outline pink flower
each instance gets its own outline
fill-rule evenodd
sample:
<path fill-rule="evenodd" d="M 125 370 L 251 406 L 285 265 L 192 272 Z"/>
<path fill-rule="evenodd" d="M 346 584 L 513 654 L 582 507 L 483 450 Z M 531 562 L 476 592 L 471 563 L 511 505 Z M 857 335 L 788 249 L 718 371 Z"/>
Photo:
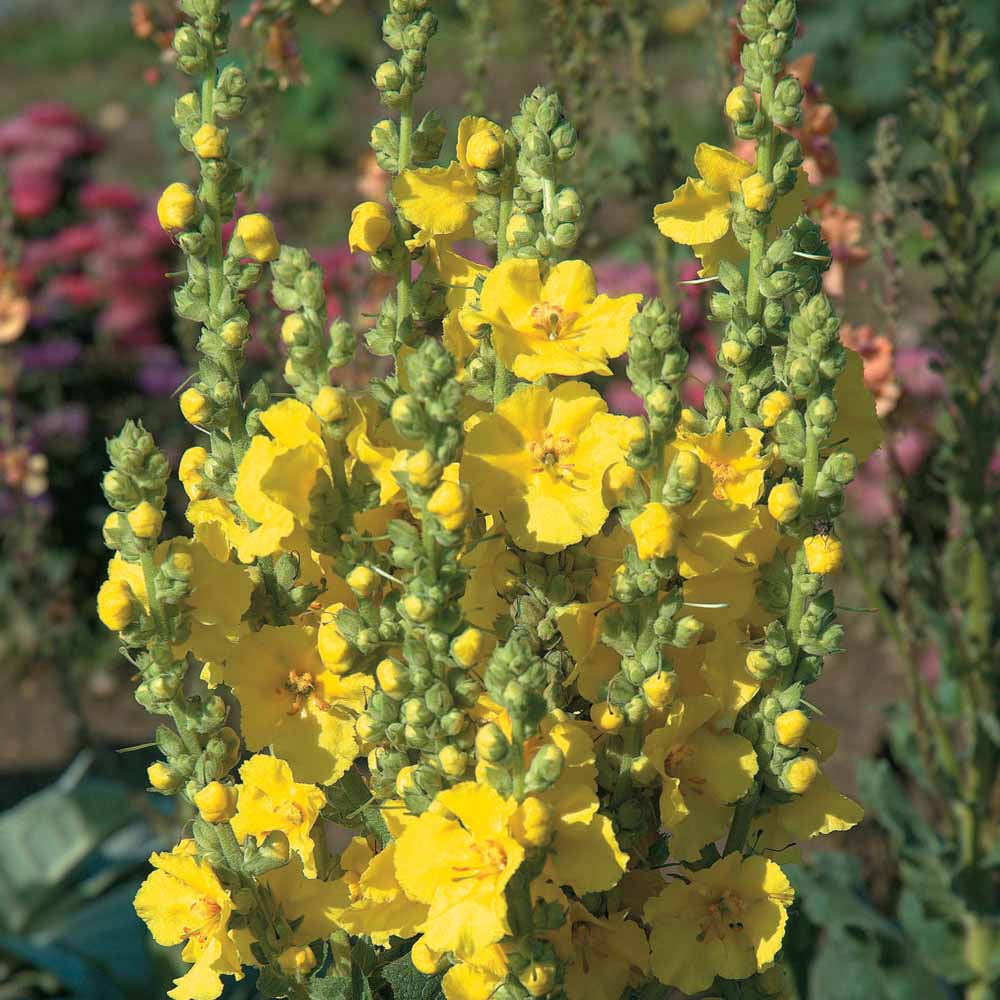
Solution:
<path fill-rule="evenodd" d="M 941 355 L 932 349 L 920 347 L 909 347 L 898 350 L 895 363 L 897 375 L 904 390 L 907 394 L 923 399 L 941 399 L 945 393 L 945 380 L 940 372 L 931 367 L 932 362 L 941 363 Z"/>
<path fill-rule="evenodd" d="M 20 219 L 35 219 L 43 217 L 53 210 L 58 203 L 61 195 L 61 186 L 52 175 L 41 173 L 31 177 L 11 177 L 10 196 L 14 214 Z"/>
<path fill-rule="evenodd" d="M 643 414 L 644 410 L 641 398 L 633 392 L 627 380 L 616 378 L 607 385 L 604 394 L 606 401 L 611 412 L 622 415 L 630 416 Z"/>
<path fill-rule="evenodd" d="M 119 183 L 89 182 L 82 187 L 79 196 L 80 205 L 89 212 L 106 211 L 107 210 L 126 213 L 137 213 L 142 205 L 142 199 L 129 185 Z"/>

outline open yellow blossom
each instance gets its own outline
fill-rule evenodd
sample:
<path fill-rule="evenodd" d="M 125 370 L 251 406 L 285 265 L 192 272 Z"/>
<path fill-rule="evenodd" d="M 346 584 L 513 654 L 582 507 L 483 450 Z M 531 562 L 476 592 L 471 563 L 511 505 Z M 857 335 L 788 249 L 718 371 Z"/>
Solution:
<path fill-rule="evenodd" d="M 419 230 L 415 238 L 416 245 L 424 245 L 433 237 L 445 236 L 451 239 L 461 239 L 472 235 L 472 224 L 475 214 L 475 202 L 478 192 L 474 167 L 468 159 L 469 143 L 477 133 L 486 130 L 503 142 L 503 133 L 499 126 L 485 118 L 467 116 L 458 124 L 457 159 L 446 167 L 437 166 L 404 170 L 393 182 L 392 191 L 398 207 L 407 220 Z M 477 140 L 474 150 L 480 145 Z"/>
<path fill-rule="evenodd" d="M 637 309 L 642 295 L 635 294 L 614 298 L 597 294 L 593 272 L 585 262 L 577 260 L 562 262 L 553 267 L 543 281 L 538 260 L 509 259 L 496 266 L 488 275 L 481 291 L 478 318 L 492 326 L 493 345 L 502 363 L 523 379 L 534 381 L 546 374 L 577 375 L 592 372 L 611 375 L 607 361 L 624 353 L 627 345 L 630 321 Z"/>
<path fill-rule="evenodd" d="M 742 189 L 743 182 L 754 174 L 754 166 L 728 151 L 706 143 L 700 143 L 693 158 L 701 179 L 687 178 L 684 184 L 675 190 L 671 201 L 655 206 L 653 218 L 662 234 L 675 242 L 690 246 L 702 262 L 701 276 L 715 275 L 722 260 L 738 263 L 747 257 L 747 252 L 738 242 L 731 229 L 733 195 Z M 809 190 L 804 171 L 800 171 L 795 188 L 777 201 L 769 228 L 769 239 L 788 226 L 798 217 Z"/>
<path fill-rule="evenodd" d="M 310 508 L 309 496 L 320 472 L 328 466 L 329 458 L 323 440 L 319 420 L 309 407 L 295 399 L 286 399 L 270 407 L 261 414 L 261 422 L 271 436 L 255 435 L 239 466 L 235 497 L 242 510 L 259 525 L 248 534 L 239 551 L 240 559 L 246 562 L 256 557 L 270 555 L 279 551 L 298 525 L 308 525 Z"/>
<path fill-rule="evenodd" d="M 430 906 L 424 930 L 427 946 L 438 952 L 454 952 L 458 958 L 471 958 L 476 952 L 499 941 L 510 932 L 504 890 L 524 858 L 524 850 L 510 832 L 510 821 L 518 803 L 504 799 L 489 786 L 467 781 L 438 794 L 433 811 L 426 812 L 408 826 L 396 844 L 395 873 L 408 896 Z"/>
<path fill-rule="evenodd" d="M 762 432 L 754 428 L 742 428 L 733 432 L 727 432 L 724 418 L 720 418 L 709 434 L 696 434 L 682 428 L 678 432 L 673 446 L 679 451 L 693 452 L 711 473 L 713 485 L 712 494 L 716 499 L 724 499 L 741 506 L 752 507 L 760 498 L 763 492 L 764 474 L 771 464 L 771 456 L 761 453 Z"/>
<path fill-rule="evenodd" d="M 591 704 L 601 700 L 602 685 L 607 683 L 620 669 L 621 656 L 600 640 L 603 613 L 607 611 L 609 606 L 606 598 L 595 601 L 565 605 L 555 612 L 556 623 L 576 666 L 566 679 L 567 683 L 575 681 L 579 691 Z"/>
<path fill-rule="evenodd" d="M 628 918 L 625 913 L 613 913 L 605 918 L 595 916 L 580 903 L 574 900 L 569 906 L 566 925 L 553 939 L 553 944 L 560 958 L 569 964 L 565 974 L 565 989 L 569 997 L 591 1000 L 620 1000 L 629 985 L 639 986 L 649 969 L 650 957 L 646 935 L 641 926 Z"/>
<path fill-rule="evenodd" d="M 386 945 L 391 937 L 409 938 L 421 931 L 428 914 L 427 904 L 406 895 L 398 881 L 395 865 L 396 839 L 390 840 L 380 852 L 375 853 L 365 838 L 355 837 L 341 855 L 340 864 L 345 873 L 340 879 L 348 894 L 349 902 L 337 916 L 338 923 L 351 933 L 367 935 L 378 946 Z M 416 819 L 406 812 L 401 802 L 388 803 L 382 812 L 393 837 L 397 838 Z"/>
<path fill-rule="evenodd" d="M 715 727 L 732 727 L 739 710 L 749 703 L 760 688 L 760 682 L 752 677 L 746 667 L 747 632 L 732 621 L 727 621 L 717 626 L 714 640 L 701 645 L 671 652 L 671 660 L 680 679 L 678 694 L 683 698 L 707 694 L 717 699 L 718 707 L 712 722 Z"/>
<path fill-rule="evenodd" d="M 636 543 L 636 550 L 639 558 L 645 560 L 656 558 L 664 558 L 672 553 L 675 546 L 678 523 L 678 517 L 661 503 L 647 503 L 641 513 L 633 519 L 629 526 Z"/>
<path fill-rule="evenodd" d="M 598 532 L 609 514 L 603 498 L 602 483 L 605 471 L 624 456 L 618 442 L 617 430 L 626 418 L 608 414 L 605 402 L 595 390 L 580 382 L 567 382 L 552 390 L 532 386 L 520 388 L 502 402 L 494 413 L 482 417 L 468 432 L 460 477 L 471 489 L 474 504 L 486 513 L 501 514 L 516 544 L 532 551 L 553 552 Z"/>
<path fill-rule="evenodd" d="M 720 711 L 720 702 L 709 694 L 676 700 L 670 706 L 665 725 L 651 732 L 644 742 L 643 752 L 661 775 L 660 815 L 663 826 L 671 835 L 671 855 L 686 861 L 697 859 L 703 846 L 725 834 L 733 813 L 732 804 L 746 793 L 759 766 L 752 743 L 733 732 L 718 731 L 706 724 Z"/>
<path fill-rule="evenodd" d="M 686 578 L 708 574 L 737 565 L 745 568 L 762 566 L 773 557 L 780 539 L 775 522 L 761 505 L 746 507 L 710 497 L 700 502 L 697 498 L 686 514 L 677 547 L 679 571 Z"/>
<path fill-rule="evenodd" d="M 834 386 L 833 397 L 838 409 L 838 416 L 831 431 L 829 440 L 833 443 L 843 442 L 843 447 L 853 452 L 859 463 L 863 462 L 882 445 L 884 433 L 877 414 L 874 394 L 864 385 L 864 368 L 861 356 L 853 350 L 846 349 L 847 363 L 844 371 L 838 378 Z"/>
<path fill-rule="evenodd" d="M 187 973 L 175 981 L 175 987 L 167 993 L 174 1000 L 214 1000 L 224 990 L 220 975 L 231 975 L 238 979 L 243 977 L 239 951 L 229 924 L 233 911 L 232 899 L 209 864 L 196 858 L 194 841 L 184 839 L 169 853 L 154 853 L 149 860 L 155 869 L 143 882 L 135 898 L 135 910 L 147 925 L 156 943 L 167 947 L 184 943 L 182 959 L 193 964 Z"/>
<path fill-rule="evenodd" d="M 315 847 L 311 833 L 320 811 L 326 805 L 326 797 L 316 785 L 295 783 L 290 766 L 282 759 L 258 753 L 243 763 L 240 769 L 241 784 L 237 787 L 239 794 L 237 812 L 232 821 L 233 831 L 240 840 L 252 835 L 261 844 L 269 833 L 278 830 L 286 832 L 291 848 L 301 857 L 306 877 L 316 878 Z"/>
<path fill-rule="evenodd" d="M 338 916 L 349 900 L 347 889 L 340 879 L 329 881 L 307 877 L 303 869 L 301 857 L 293 856 L 289 863 L 266 873 L 260 877 L 260 882 L 269 889 L 275 901 L 280 905 L 283 915 L 288 922 L 301 921 L 294 926 L 289 943 L 301 946 L 318 939 L 326 938 L 340 926 Z"/>
<path fill-rule="evenodd" d="M 332 784 L 344 774 L 360 751 L 354 729 L 354 719 L 364 709 L 366 694 L 374 689 L 374 681 L 365 673 L 341 677 L 324 668 L 317 649 L 315 629 L 298 625 L 279 627 L 266 626 L 239 643 L 227 662 L 222 676 L 241 702 L 244 739 L 252 751 L 269 746 L 289 764 L 296 780 L 319 784 Z"/>
<path fill-rule="evenodd" d="M 446 1000 L 492 1000 L 496 995 L 498 988 L 508 975 L 507 957 L 501 945 L 492 945 L 477 952 L 466 961 L 460 962 L 449 969 L 443 977 L 441 985 Z"/>
<path fill-rule="evenodd" d="M 772 962 L 781 947 L 789 907 L 795 894 L 779 865 L 758 855 L 745 859 L 737 852 L 727 855 L 708 868 L 685 872 L 686 881 L 675 880 L 645 906 L 644 918 L 651 927 L 652 970 L 660 981 L 690 995 L 709 988 L 716 976 L 737 980 L 746 979 Z"/>

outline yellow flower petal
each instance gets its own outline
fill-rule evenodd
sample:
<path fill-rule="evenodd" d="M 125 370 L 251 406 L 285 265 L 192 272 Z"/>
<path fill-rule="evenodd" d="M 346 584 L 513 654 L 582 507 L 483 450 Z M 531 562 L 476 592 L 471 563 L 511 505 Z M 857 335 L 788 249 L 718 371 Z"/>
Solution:
<path fill-rule="evenodd" d="M 474 203 L 478 193 L 474 179 L 460 163 L 456 161 L 445 167 L 434 167 L 405 170 L 393 181 L 392 191 L 400 210 L 409 222 L 428 234 L 459 239 L 471 236 L 471 226 L 474 215 Z"/>
<path fill-rule="evenodd" d="M 662 234 L 678 243 L 689 245 L 712 243 L 721 239 L 729 232 L 731 213 L 731 197 L 728 192 L 716 190 L 703 181 L 687 178 L 682 186 L 676 189 L 670 201 L 656 206 L 654 210 L 654 220 Z"/>

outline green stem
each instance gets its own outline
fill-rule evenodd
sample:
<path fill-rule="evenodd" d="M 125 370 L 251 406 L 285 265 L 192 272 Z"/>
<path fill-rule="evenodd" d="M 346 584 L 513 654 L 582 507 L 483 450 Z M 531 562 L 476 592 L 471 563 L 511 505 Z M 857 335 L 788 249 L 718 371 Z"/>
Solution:
<path fill-rule="evenodd" d="M 497 236 L 497 263 L 501 262 L 507 258 L 509 251 L 507 236 L 507 231 L 513 210 L 513 171 L 505 168 L 502 178 L 500 191 Z"/>
<path fill-rule="evenodd" d="M 525 742 L 524 725 L 522 720 L 512 713 L 512 730 L 511 751 L 513 755 L 512 767 L 513 797 L 517 802 L 521 802 L 525 795 L 525 777 L 524 748 Z"/>
<path fill-rule="evenodd" d="M 142 553 L 140 560 L 150 613 L 157 631 L 169 642 L 170 638 L 165 632 L 165 620 L 155 583 L 156 567 L 153 550 L 147 550 Z"/>
<path fill-rule="evenodd" d="M 209 312 L 211 317 L 220 302 L 224 286 L 223 251 L 219 182 L 211 176 L 216 168 L 213 161 L 203 161 L 201 165 L 202 177 L 202 197 L 206 214 L 211 222 L 210 241 L 206 260 L 209 280 Z M 209 57 L 202 84 L 201 104 L 202 124 L 215 125 L 214 96 L 216 81 L 216 63 L 214 54 Z"/>
<path fill-rule="evenodd" d="M 732 821 L 723 850 L 723 856 L 738 851 L 743 851 L 745 846 L 755 812 L 757 802 L 760 792 L 760 787 L 755 783 L 748 794 L 739 802 L 735 809 Z"/>
<path fill-rule="evenodd" d="M 396 286 L 397 306 L 396 324 L 397 336 L 402 330 L 411 313 L 411 286 L 412 280 L 410 255 L 404 244 L 400 249 L 400 263 Z M 410 167 L 411 155 L 413 120 L 412 96 L 405 98 L 400 108 L 399 131 L 399 142 L 397 162 L 397 176 Z"/>
<path fill-rule="evenodd" d="M 215 828 L 223 854 L 229 867 L 236 871 L 242 870 L 243 856 L 230 823 L 216 823 Z"/>

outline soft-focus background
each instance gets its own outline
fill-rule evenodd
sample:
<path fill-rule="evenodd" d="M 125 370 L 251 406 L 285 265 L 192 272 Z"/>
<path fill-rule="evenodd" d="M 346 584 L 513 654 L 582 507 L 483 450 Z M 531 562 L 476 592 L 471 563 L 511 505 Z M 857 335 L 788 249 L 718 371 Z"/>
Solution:
<path fill-rule="evenodd" d="M 108 558 L 101 540 L 103 443 L 126 418 L 141 418 L 174 458 L 190 441 L 173 399 L 191 364 L 194 330 L 168 308 L 175 249 L 156 223 L 154 201 L 167 182 L 191 179 L 169 115 L 181 82 L 171 65 L 169 43 L 177 18 L 172 0 L 6 0 L 0 4 L 0 431 L 0 808 L 0 839 L 0 996 L 155 997 L 162 973 L 126 903 L 157 829 L 172 822 L 143 796 L 145 754 L 118 752 L 148 740 L 153 723 L 132 699 L 129 666 L 96 618 L 93 603 Z M 475 3 L 439 0 L 442 31 L 432 44 L 425 103 L 457 121 L 463 91 L 467 108 L 508 120 L 522 94 L 543 80 L 556 82 L 581 133 L 583 156 L 577 186 L 592 209 L 583 246 L 607 292 L 668 293 L 681 311 L 697 376 L 711 378 L 713 341 L 704 321 L 703 286 L 677 284 L 695 273 L 685 255 L 664 259 L 651 224 L 651 207 L 691 170 L 685 155 L 699 140 L 728 144 L 719 107 L 734 76 L 734 2 L 667 0 L 650 32 L 656 72 L 657 165 L 651 172 L 634 110 L 640 80 L 615 16 L 615 0 L 507 0 L 494 4 L 498 29 L 475 45 Z M 877 212 L 869 163 L 878 120 L 905 107 L 913 55 L 904 31 L 906 0 L 803 0 L 796 68 L 809 93 L 802 139 L 817 196 L 811 208 L 835 254 L 827 286 L 848 323 L 844 339 L 863 353 L 882 416 L 893 414 L 892 455 L 903 475 L 916 474 L 933 444 L 934 402 L 942 391 L 922 329 L 929 307 L 927 284 L 912 267 L 896 302 L 887 304 L 872 226 Z M 378 25 L 385 5 L 371 0 L 236 3 L 240 19 L 235 57 L 253 78 L 255 108 L 240 154 L 252 177 L 251 201 L 275 215 L 281 240 L 308 247 L 326 271 L 333 310 L 362 326 L 379 289 L 364 260 L 351 259 L 345 241 L 351 207 L 360 200 L 384 198 L 384 179 L 367 150 L 368 129 L 381 115 L 368 76 L 382 56 Z M 855 759 L 881 752 L 884 708 L 902 697 L 903 675 L 890 658 L 864 588 L 846 574 L 840 585 L 849 650 L 831 663 L 814 696 L 845 734 L 835 776 L 851 789 Z M 873 457 L 851 491 L 849 543 L 856 563 L 876 570 L 887 556 L 886 451 Z M 281 371 L 274 325 L 263 297 L 251 358 L 260 371 Z M 994 53 L 1000 41 L 995 0 L 968 4 Z M 870 873 L 878 870 L 878 836 L 861 829 L 850 845 Z M 628 413 L 634 402 L 622 381 L 605 385 L 613 408 Z M 922 235 L 914 226 L 903 241 L 903 264 L 920 258 Z M 1000 151 L 995 145 L 985 184 L 1000 192 Z M 933 677 L 936 651 L 925 649 L 919 668 Z M 273 12 L 294 8 L 295 22 Z"/>

